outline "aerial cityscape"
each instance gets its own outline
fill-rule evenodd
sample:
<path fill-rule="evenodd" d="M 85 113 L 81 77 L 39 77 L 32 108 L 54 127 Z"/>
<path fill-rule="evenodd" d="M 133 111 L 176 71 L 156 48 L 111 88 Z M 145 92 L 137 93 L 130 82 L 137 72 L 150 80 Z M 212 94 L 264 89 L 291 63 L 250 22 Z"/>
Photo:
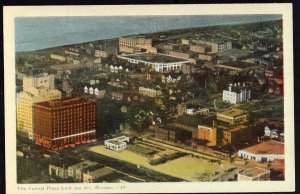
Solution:
<path fill-rule="evenodd" d="M 65 36 L 59 36 L 55 27 L 53 39 L 43 40 L 43 33 L 22 30 L 21 23 L 16 22 L 16 45 L 15 62 L 16 79 L 17 183 L 90 183 L 187 182 L 257 181 L 285 181 L 284 124 L 284 99 L 282 19 L 279 15 L 251 16 L 238 15 L 229 17 L 211 16 L 195 16 L 180 20 L 176 26 L 172 17 L 161 19 L 149 16 L 137 19 L 124 17 L 124 34 L 121 32 L 122 17 L 115 21 L 112 17 L 92 18 L 99 21 L 100 29 L 86 22 L 82 28 L 76 19 L 64 18 L 65 28 L 70 30 L 73 22 L 83 31 L 68 30 Z M 32 19 L 24 29 L 37 30 L 33 24 L 41 21 Z M 46 24 L 52 28 L 57 18 L 49 18 Z M 24 40 L 31 34 L 32 40 Z M 103 30 L 105 35 L 96 32 Z M 108 29 L 117 30 L 110 33 Z"/>

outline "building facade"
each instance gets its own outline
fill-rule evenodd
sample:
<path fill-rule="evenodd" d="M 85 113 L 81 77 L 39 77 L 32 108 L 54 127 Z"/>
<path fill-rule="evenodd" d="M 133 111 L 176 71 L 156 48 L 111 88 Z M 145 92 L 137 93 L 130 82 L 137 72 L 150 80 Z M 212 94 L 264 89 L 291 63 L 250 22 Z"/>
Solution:
<path fill-rule="evenodd" d="M 222 136 L 222 145 L 228 145 L 228 144 L 236 146 L 237 145 L 242 144 L 250 140 L 251 140 L 252 135 L 252 131 L 248 126 L 244 125 L 241 125 L 231 128 L 222 131 L 223 135 Z"/>
<path fill-rule="evenodd" d="M 98 165 L 97 164 L 97 162 L 93 162 L 88 160 L 85 160 L 85 161 L 78 163 L 68 167 L 68 176 L 74 178 L 72 179 L 76 181 L 77 182 L 82 182 L 83 176 L 83 174 L 85 170 L 86 169 L 90 167 Z"/>
<path fill-rule="evenodd" d="M 152 47 L 152 39 L 147 38 L 140 36 L 131 36 L 127 37 L 120 37 L 119 40 L 119 52 L 124 53 L 139 53 L 144 52 L 155 53 L 157 52 L 156 48 Z"/>
<path fill-rule="evenodd" d="M 268 140 L 270 141 L 262 142 L 260 143 L 238 151 L 238 156 L 244 158 L 251 160 L 255 160 L 259 162 L 266 162 L 276 160 L 284 159 L 284 143 L 282 142 L 277 141 L 273 140 Z"/>
<path fill-rule="evenodd" d="M 127 147 L 127 143 L 129 143 L 129 137 L 123 136 L 121 136 L 116 138 L 105 140 L 104 143 L 105 147 L 112 150 L 117 151 L 119 151 L 123 150 Z"/>
<path fill-rule="evenodd" d="M 96 137 L 96 103 L 95 101 L 79 98 L 66 98 L 68 99 L 43 102 L 34 104 L 33 107 L 34 125 L 34 129 L 36 136 L 36 144 L 51 150 L 59 150 L 70 147 L 74 147 L 79 144 L 83 144 L 88 143 L 95 141 Z"/>
<path fill-rule="evenodd" d="M 146 96 L 152 97 L 156 97 L 162 95 L 161 92 L 154 89 L 147 88 L 141 87 L 139 87 L 139 93 Z"/>
<path fill-rule="evenodd" d="M 215 146 L 217 143 L 217 129 L 215 127 L 211 127 L 207 126 L 198 125 L 198 129 L 195 137 L 193 137 L 201 140 L 206 140 L 207 142 L 207 146 Z"/>
<path fill-rule="evenodd" d="M 17 94 L 17 100 L 16 104 L 17 110 L 17 130 L 21 132 L 26 137 L 32 140 L 34 139 L 32 107 L 34 103 L 42 102 L 51 100 L 60 99 L 61 97 L 61 92 L 55 89 L 54 80 L 54 75 L 42 74 L 37 76 L 25 77 L 23 79 L 23 91 Z"/>
<path fill-rule="evenodd" d="M 180 58 L 160 53 L 153 54 L 143 53 L 142 54 L 138 54 L 132 55 L 134 54 L 128 55 L 119 55 L 118 58 L 121 59 L 128 61 L 129 63 L 136 64 L 144 64 L 151 67 L 151 68 L 157 72 L 168 72 L 174 70 L 174 71 L 181 70 L 183 65 L 192 63 L 190 59 Z M 153 60 L 149 60 L 148 58 L 154 58 Z"/>

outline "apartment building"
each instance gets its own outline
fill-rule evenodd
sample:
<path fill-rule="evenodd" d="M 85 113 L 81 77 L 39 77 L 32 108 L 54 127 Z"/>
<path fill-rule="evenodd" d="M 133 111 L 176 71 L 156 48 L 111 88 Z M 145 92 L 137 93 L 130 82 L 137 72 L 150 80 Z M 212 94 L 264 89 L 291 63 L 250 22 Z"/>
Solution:
<path fill-rule="evenodd" d="M 23 135 L 28 138 L 32 140 L 34 139 L 33 120 L 33 112 L 32 105 L 35 103 L 47 101 L 51 100 L 60 99 L 61 97 L 61 92 L 55 89 L 54 79 L 54 75 L 42 74 L 36 76 L 24 77 L 23 80 L 23 90 L 24 91 L 17 93 L 17 100 L 16 104 L 17 110 L 17 130 Z"/>
<path fill-rule="evenodd" d="M 50 150 L 59 150 L 70 147 L 75 147 L 76 145 L 88 143 L 95 141 L 96 137 L 96 102 L 92 100 L 85 99 L 76 97 L 60 100 L 56 100 L 38 103 L 33 104 L 33 113 L 34 129 L 36 137 L 36 144 L 46 148 Z"/>

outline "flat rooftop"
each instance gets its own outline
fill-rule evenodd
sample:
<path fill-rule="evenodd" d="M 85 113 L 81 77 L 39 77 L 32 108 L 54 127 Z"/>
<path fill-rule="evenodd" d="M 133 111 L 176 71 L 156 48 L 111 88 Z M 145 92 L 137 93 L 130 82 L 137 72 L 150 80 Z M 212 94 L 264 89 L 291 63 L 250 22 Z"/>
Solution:
<path fill-rule="evenodd" d="M 253 154 L 264 155 L 269 155 L 267 154 L 276 155 L 283 155 L 284 153 L 284 143 L 278 141 L 272 140 L 268 140 L 270 141 L 263 142 L 249 147 L 245 149 L 242 150 Z"/>
<path fill-rule="evenodd" d="M 144 53 L 140 53 L 142 54 L 137 54 L 123 55 L 122 58 L 124 58 L 136 60 L 143 62 L 156 63 L 168 63 L 185 62 L 189 62 L 189 60 L 187 59 L 179 58 L 168 55 L 157 53 L 158 54 Z"/>
<path fill-rule="evenodd" d="M 225 111 L 218 113 L 216 114 L 219 115 L 223 115 L 233 117 L 237 117 L 243 115 L 247 113 L 247 111 L 239 109 L 231 108 L 233 109 L 229 109 Z"/>
<path fill-rule="evenodd" d="M 72 168 L 77 169 L 81 169 L 82 171 L 82 169 L 87 167 L 90 166 L 95 165 L 98 163 L 94 162 L 88 160 L 85 160 L 85 161 L 75 164 L 69 167 Z"/>
<path fill-rule="evenodd" d="M 225 62 L 221 64 L 216 65 L 220 67 L 225 66 L 231 67 L 242 68 L 256 67 L 260 67 L 260 64 L 258 63 L 250 63 L 242 61 L 233 61 L 229 62 Z"/>
<path fill-rule="evenodd" d="M 243 175 L 249 177 L 255 177 L 261 174 L 269 173 L 270 171 L 263 168 L 260 168 L 257 167 L 253 168 L 247 169 L 240 173 L 240 175 Z"/>
<path fill-rule="evenodd" d="M 234 127 L 230 126 L 228 127 L 220 125 L 218 125 L 217 128 L 220 129 L 221 129 L 228 132 L 235 132 L 240 130 L 244 130 L 248 128 L 248 126 L 244 125 L 239 125 Z"/>
<path fill-rule="evenodd" d="M 74 105 L 79 105 L 83 103 L 89 103 L 93 102 L 92 100 L 88 99 L 86 99 L 78 97 L 72 97 L 68 98 L 56 100 L 46 101 L 45 102 L 35 103 L 34 106 L 37 107 L 55 108 L 60 108 L 65 106 Z"/>
<path fill-rule="evenodd" d="M 115 171 L 107 167 L 102 167 L 104 168 L 101 168 L 92 172 L 90 172 L 90 175 L 94 177 L 95 178 L 99 178 L 110 174 L 114 172 Z"/>

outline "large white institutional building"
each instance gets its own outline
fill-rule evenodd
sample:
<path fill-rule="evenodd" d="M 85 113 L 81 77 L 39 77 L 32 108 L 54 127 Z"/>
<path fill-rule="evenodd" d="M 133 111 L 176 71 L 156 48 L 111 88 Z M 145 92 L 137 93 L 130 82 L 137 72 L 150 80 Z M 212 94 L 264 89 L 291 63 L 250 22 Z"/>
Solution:
<path fill-rule="evenodd" d="M 160 72 L 168 72 L 174 70 L 181 70 L 183 65 L 183 64 L 190 63 L 190 59 L 181 58 L 175 57 L 169 55 L 158 53 L 154 54 L 146 53 L 143 53 L 139 54 L 135 54 L 121 55 L 117 57 L 121 59 L 122 59 L 134 64 L 144 64 L 152 67 L 155 71 Z"/>
<path fill-rule="evenodd" d="M 248 90 L 245 85 L 244 83 L 241 87 L 239 82 L 238 84 L 234 84 L 234 87 L 231 83 L 229 86 L 228 90 L 223 90 L 223 100 L 224 102 L 228 102 L 234 104 L 236 104 L 247 101 L 248 100 L 251 98 L 251 90 Z"/>

